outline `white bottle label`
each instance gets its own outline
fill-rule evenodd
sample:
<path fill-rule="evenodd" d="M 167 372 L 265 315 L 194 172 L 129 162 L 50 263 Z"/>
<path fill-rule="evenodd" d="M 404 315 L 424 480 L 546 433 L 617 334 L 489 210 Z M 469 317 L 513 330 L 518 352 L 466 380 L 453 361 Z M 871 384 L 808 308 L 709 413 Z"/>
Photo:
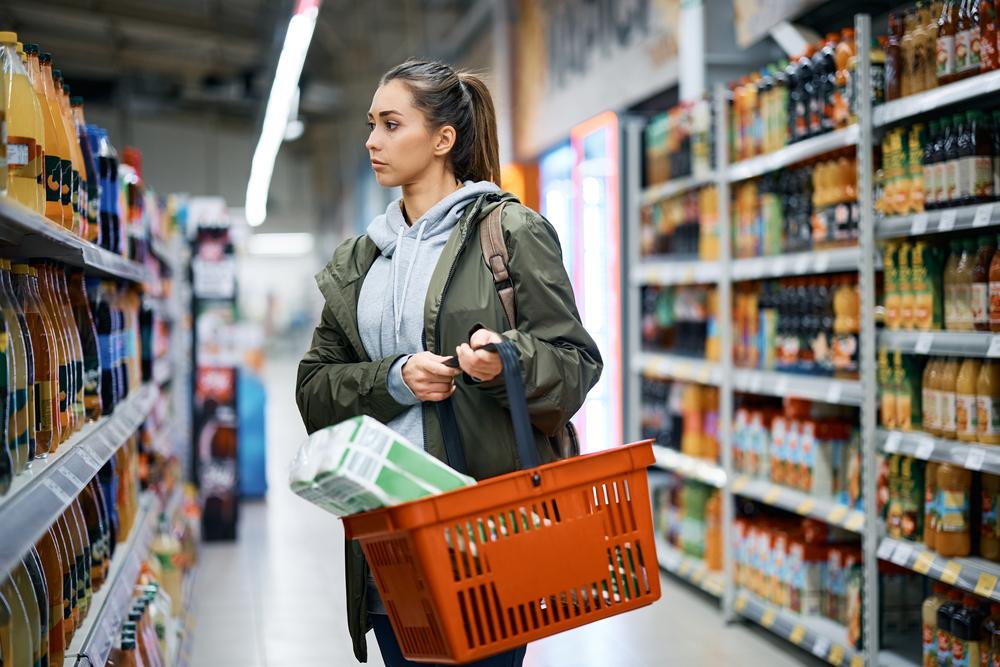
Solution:
<path fill-rule="evenodd" d="M 968 326 L 973 320 L 973 316 L 971 304 L 972 296 L 971 284 L 963 282 L 953 286 L 954 294 L 954 311 L 955 321 L 963 326 Z"/>
<path fill-rule="evenodd" d="M 973 323 L 984 325 L 989 323 L 989 307 L 990 303 L 989 288 L 989 283 L 977 283 L 972 284 L 971 301 Z"/>
<path fill-rule="evenodd" d="M 977 412 L 976 395 L 960 394 L 956 396 L 956 430 L 959 434 L 972 437 L 975 437 L 977 430 Z"/>
<path fill-rule="evenodd" d="M 977 396 L 977 433 L 982 436 L 994 436 L 1000 434 L 1000 423 L 997 422 L 1000 417 L 1000 399 L 993 398 L 989 396 Z"/>
<path fill-rule="evenodd" d="M 923 423 L 925 429 L 937 430 L 939 428 L 937 416 L 938 400 L 938 394 L 937 390 L 925 388 L 922 391 Z"/>
<path fill-rule="evenodd" d="M 941 421 L 941 430 L 949 433 L 956 431 L 956 394 L 952 391 L 942 390 L 940 393 L 939 403 L 940 409 L 939 413 Z"/>

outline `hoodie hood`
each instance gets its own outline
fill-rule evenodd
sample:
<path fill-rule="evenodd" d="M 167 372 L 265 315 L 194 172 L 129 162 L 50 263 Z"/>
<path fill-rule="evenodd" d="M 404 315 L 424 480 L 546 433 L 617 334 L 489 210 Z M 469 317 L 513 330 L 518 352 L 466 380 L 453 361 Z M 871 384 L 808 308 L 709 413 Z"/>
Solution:
<path fill-rule="evenodd" d="M 497 185 L 488 181 L 466 181 L 461 188 L 445 197 L 433 206 L 409 227 L 402 213 L 402 199 L 398 198 L 389 204 L 384 214 L 375 217 L 367 228 L 367 234 L 377 246 L 384 257 L 392 258 L 400 238 L 417 237 L 426 242 L 448 235 L 460 219 L 467 205 L 483 194 L 501 191 Z"/>

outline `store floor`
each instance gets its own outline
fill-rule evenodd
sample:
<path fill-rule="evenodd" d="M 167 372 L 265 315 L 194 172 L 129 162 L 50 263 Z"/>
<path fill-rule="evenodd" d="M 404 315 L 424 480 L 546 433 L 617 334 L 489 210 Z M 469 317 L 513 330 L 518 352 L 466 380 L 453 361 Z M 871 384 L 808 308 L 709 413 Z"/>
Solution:
<path fill-rule="evenodd" d="M 238 543 L 203 545 L 194 604 L 195 631 L 192 667 L 337 667 L 355 664 L 347 633 L 344 606 L 342 526 L 339 521 L 288 492 L 286 484 L 287 464 L 305 434 L 293 401 L 295 361 L 279 359 L 268 364 L 269 494 L 266 501 L 244 503 Z M 566 667 L 694 665 L 786 666 L 821 663 L 754 626 L 723 623 L 715 601 L 663 575 L 663 598 L 650 607 L 571 631 L 529 646 L 525 667 Z M 369 665 L 382 665 L 373 635 L 369 634 Z"/>

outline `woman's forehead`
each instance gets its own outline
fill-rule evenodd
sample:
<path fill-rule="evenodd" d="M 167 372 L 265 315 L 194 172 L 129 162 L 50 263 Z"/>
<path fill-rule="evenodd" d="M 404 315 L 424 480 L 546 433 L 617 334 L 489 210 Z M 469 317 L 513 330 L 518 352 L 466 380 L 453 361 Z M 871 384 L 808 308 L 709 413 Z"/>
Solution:
<path fill-rule="evenodd" d="M 388 115 L 391 111 L 403 116 L 412 109 L 412 95 L 407 86 L 398 80 L 392 80 L 379 87 L 375 92 L 369 112 L 371 116 Z"/>

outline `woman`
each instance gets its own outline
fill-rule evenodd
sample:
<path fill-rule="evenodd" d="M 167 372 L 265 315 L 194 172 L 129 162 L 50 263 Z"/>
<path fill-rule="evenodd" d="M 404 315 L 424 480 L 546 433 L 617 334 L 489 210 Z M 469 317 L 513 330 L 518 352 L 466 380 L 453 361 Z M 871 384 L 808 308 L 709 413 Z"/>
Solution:
<path fill-rule="evenodd" d="M 371 222 L 366 235 L 343 242 L 316 280 L 327 302 L 310 349 L 298 367 L 297 403 L 309 433 L 362 413 L 378 419 L 443 461 L 448 461 L 437 408 L 452 406 L 469 474 L 479 480 L 520 468 L 498 355 L 478 348 L 505 337 L 517 346 L 536 443 L 542 463 L 558 458 L 550 439 L 563 430 L 601 374 L 602 362 L 595 343 L 582 326 L 555 231 L 546 220 L 500 189 L 495 113 L 489 90 L 479 78 L 436 62 L 409 61 L 383 75 L 368 114 L 369 137 L 366 145 L 378 183 L 385 187 L 402 186 L 402 196 Z M 348 622 L 356 656 L 361 663 L 367 660 L 365 633 L 373 627 L 386 665 L 413 665 L 402 656 L 359 544 L 346 544 Z M 502 202 L 502 226 L 516 302 L 516 327 L 508 326 L 492 273 L 484 262 L 477 225 Z M 521 665 L 525 647 L 477 664 L 498 666 Z M 455 356 L 460 369 L 446 365 Z"/>

